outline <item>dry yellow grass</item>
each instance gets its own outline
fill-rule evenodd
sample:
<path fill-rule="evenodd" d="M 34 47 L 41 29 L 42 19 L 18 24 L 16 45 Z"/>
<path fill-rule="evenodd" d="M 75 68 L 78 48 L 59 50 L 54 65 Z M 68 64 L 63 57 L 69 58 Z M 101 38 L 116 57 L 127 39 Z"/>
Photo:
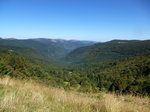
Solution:
<path fill-rule="evenodd" d="M 146 98 L 135 97 L 130 95 L 122 96 L 118 96 L 111 94 L 100 93 L 94 94 L 86 93 L 88 94 L 70 91 L 66 91 L 62 89 L 60 89 L 49 87 L 46 86 L 35 82 L 36 81 L 24 81 L 7 78 L 2 78 L 4 79 L 0 79 L 0 112 L 150 112 L 150 99 L 145 97 Z"/>

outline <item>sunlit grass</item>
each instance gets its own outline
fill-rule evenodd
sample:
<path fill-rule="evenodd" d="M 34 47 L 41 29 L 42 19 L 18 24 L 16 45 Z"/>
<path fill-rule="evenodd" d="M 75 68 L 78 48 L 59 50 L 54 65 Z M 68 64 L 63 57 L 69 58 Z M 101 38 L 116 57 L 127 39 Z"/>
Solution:
<path fill-rule="evenodd" d="M 121 96 L 117 96 L 113 94 L 98 93 L 94 94 L 86 93 L 82 93 L 71 91 L 66 91 L 62 89 L 55 88 L 44 85 L 31 80 L 29 81 L 18 80 L 7 78 L 2 78 L 4 79 L 0 79 L 0 111 L 3 112 L 149 112 L 150 110 L 150 99 L 147 97 L 143 98 L 131 96 L 132 95 Z"/>

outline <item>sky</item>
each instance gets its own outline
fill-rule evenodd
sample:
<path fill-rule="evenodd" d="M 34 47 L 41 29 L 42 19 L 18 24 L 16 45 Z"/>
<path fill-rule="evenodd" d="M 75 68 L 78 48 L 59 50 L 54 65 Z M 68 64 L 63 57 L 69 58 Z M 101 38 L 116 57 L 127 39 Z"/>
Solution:
<path fill-rule="evenodd" d="M 0 37 L 7 38 L 16 38 L 20 39 L 31 38 L 50 38 L 64 39 L 71 40 L 69 39 L 80 40 L 106 41 L 116 39 L 126 39 L 130 40 L 135 39 L 141 40 L 150 39 L 150 0 L 0 0 Z"/>

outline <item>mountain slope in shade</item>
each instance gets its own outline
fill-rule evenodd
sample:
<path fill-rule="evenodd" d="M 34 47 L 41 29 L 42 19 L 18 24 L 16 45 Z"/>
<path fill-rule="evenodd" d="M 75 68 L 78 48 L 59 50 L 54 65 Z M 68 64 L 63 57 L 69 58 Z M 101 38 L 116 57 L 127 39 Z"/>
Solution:
<path fill-rule="evenodd" d="M 72 63 L 77 63 L 94 62 L 104 62 L 123 58 L 140 54 L 147 53 L 145 52 L 150 52 L 150 40 L 146 40 L 142 41 L 134 40 L 128 41 L 130 40 L 114 40 L 112 41 L 111 41 L 103 43 L 99 43 L 89 46 L 83 47 L 76 49 L 67 55 L 64 60 L 69 62 Z"/>
<path fill-rule="evenodd" d="M 29 48 L 16 47 L 10 46 L 4 46 L 0 45 L 0 55 L 3 56 L 10 54 L 15 55 L 27 57 L 29 59 L 33 61 L 37 61 L 41 63 L 54 64 L 57 62 L 55 61 L 54 60 L 50 58 L 45 56 L 39 52 L 33 49 Z"/>

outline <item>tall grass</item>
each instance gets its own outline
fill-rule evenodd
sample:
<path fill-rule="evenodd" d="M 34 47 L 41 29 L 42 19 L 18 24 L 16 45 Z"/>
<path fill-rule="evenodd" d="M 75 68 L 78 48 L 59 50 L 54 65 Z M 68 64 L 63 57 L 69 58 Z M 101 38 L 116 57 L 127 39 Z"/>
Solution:
<path fill-rule="evenodd" d="M 150 112 L 150 99 L 147 97 L 143 98 L 131 96 L 132 95 L 122 96 L 117 96 L 113 94 L 98 93 L 94 94 L 87 93 L 82 93 L 70 91 L 66 91 L 62 89 L 53 88 L 48 86 L 37 83 L 36 82 L 31 80 L 29 81 L 18 80 L 7 78 L 2 78 L 4 79 L 0 79 L 0 112 Z"/>

